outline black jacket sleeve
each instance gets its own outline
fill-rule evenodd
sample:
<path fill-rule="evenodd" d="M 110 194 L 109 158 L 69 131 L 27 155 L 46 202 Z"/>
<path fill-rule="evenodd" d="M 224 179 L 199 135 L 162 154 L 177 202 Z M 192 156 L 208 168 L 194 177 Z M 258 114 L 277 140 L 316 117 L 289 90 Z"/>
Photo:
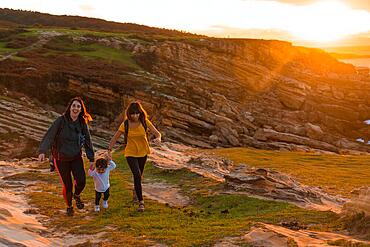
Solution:
<path fill-rule="evenodd" d="M 84 144 L 85 150 L 87 157 L 88 158 L 90 162 L 94 162 L 94 153 L 93 144 L 91 138 L 91 137 L 88 126 L 87 124 L 84 124 L 85 143 Z"/>
<path fill-rule="evenodd" d="M 44 153 L 44 154 L 48 152 L 50 150 L 55 138 L 59 128 L 60 128 L 63 120 L 63 116 L 59 117 L 52 123 L 52 124 L 47 131 L 42 140 L 39 147 L 39 154 Z"/>

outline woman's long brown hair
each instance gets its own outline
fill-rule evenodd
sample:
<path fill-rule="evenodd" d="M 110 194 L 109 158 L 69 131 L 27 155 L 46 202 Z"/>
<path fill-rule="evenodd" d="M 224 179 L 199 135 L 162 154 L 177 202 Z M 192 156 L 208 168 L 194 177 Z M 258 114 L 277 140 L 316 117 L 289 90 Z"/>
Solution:
<path fill-rule="evenodd" d="M 147 117 L 148 117 L 147 113 L 144 109 L 140 102 L 139 101 L 135 101 L 131 103 L 130 103 L 126 110 L 125 115 L 125 119 L 132 120 L 131 115 L 132 113 L 136 113 L 138 112 L 140 114 L 139 119 L 141 123 L 146 123 Z"/>
<path fill-rule="evenodd" d="M 65 116 L 70 120 L 71 120 L 70 111 L 72 104 L 75 101 L 79 102 L 81 105 L 81 111 L 78 117 L 81 122 L 87 124 L 91 121 L 93 120 L 90 114 L 87 111 L 84 102 L 81 97 L 75 97 L 70 100 L 66 109 L 64 113 Z"/>

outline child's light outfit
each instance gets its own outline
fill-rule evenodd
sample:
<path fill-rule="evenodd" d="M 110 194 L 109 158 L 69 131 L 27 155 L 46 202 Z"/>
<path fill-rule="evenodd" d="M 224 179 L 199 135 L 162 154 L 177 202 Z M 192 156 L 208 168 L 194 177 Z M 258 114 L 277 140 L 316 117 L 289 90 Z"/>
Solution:
<path fill-rule="evenodd" d="M 95 169 L 93 170 L 88 169 L 88 175 L 92 177 L 94 181 L 96 194 L 95 199 L 95 211 L 100 211 L 99 203 L 101 198 L 101 194 L 103 193 L 104 194 L 103 201 L 103 208 L 107 208 L 108 207 L 108 203 L 107 201 L 110 195 L 109 191 L 110 185 L 109 179 L 110 171 L 116 168 L 116 166 L 115 162 L 111 160 L 108 165 L 104 172 L 105 173 L 98 173 Z"/>

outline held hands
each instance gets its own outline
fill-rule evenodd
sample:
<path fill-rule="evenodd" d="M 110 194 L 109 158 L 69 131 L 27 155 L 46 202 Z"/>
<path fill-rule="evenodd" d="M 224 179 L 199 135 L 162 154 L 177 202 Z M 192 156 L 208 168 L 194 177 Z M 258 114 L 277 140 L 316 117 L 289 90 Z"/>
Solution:
<path fill-rule="evenodd" d="M 44 153 L 40 153 L 38 157 L 39 161 L 39 162 L 43 162 L 45 159 L 45 154 Z"/>
<path fill-rule="evenodd" d="M 113 160 L 112 159 L 112 153 L 110 152 L 112 152 L 109 148 L 106 153 L 106 159 L 109 161 Z"/>
<path fill-rule="evenodd" d="M 90 162 L 90 166 L 89 169 L 93 171 L 94 169 L 94 162 Z"/>
<path fill-rule="evenodd" d="M 158 138 L 153 139 L 153 143 L 157 145 L 160 145 L 161 143 L 161 137 L 156 137 Z"/>

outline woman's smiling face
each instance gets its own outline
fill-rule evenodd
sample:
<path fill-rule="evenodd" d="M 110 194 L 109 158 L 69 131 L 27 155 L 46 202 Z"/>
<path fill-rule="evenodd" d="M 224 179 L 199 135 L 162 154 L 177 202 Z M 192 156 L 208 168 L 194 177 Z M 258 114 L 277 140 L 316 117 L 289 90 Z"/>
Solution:
<path fill-rule="evenodd" d="M 76 119 L 81 112 L 81 106 L 80 102 L 76 101 L 73 101 L 70 108 L 70 115 L 72 119 Z"/>
<path fill-rule="evenodd" d="M 140 116 L 140 113 L 138 112 L 134 112 L 130 114 L 132 120 L 134 121 L 138 121 Z"/>

